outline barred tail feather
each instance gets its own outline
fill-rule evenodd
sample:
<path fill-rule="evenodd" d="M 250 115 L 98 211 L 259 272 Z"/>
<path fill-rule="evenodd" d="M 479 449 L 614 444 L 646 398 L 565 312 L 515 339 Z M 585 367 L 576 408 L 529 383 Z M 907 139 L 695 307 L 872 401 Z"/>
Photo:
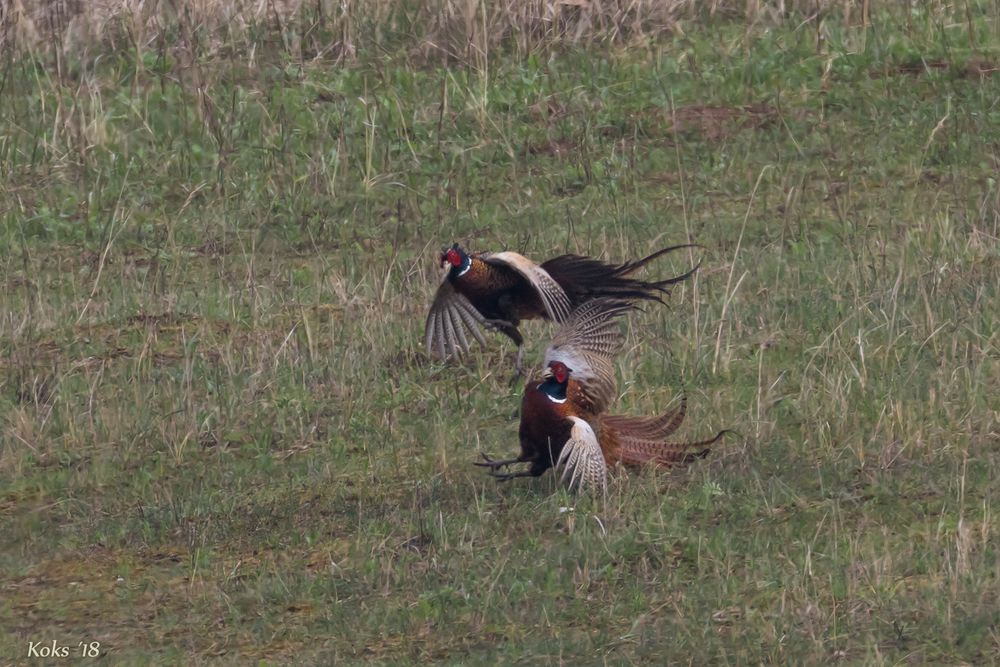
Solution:
<path fill-rule="evenodd" d="M 664 467 L 672 467 L 690 463 L 699 458 L 704 458 L 710 451 L 710 446 L 719 440 L 726 431 L 722 431 L 712 438 L 692 443 L 676 443 L 646 440 L 633 437 L 624 437 L 620 439 L 619 460 L 626 465 L 634 465 L 639 466 L 652 463 Z"/>
<path fill-rule="evenodd" d="M 664 439 L 674 433 L 683 421 L 686 415 L 687 403 L 686 396 L 682 395 L 680 405 L 674 409 L 656 417 L 635 417 L 611 415 L 604 417 L 604 424 L 623 435 L 629 435 L 648 440 Z"/>
<path fill-rule="evenodd" d="M 704 458 L 709 453 L 711 448 L 728 430 L 721 431 L 711 438 L 694 442 L 668 442 L 660 438 L 652 438 L 636 435 L 629 431 L 621 431 L 613 425 L 616 419 L 619 425 L 629 418 L 616 417 L 609 423 L 608 417 L 603 420 L 603 429 L 612 431 L 608 439 L 616 444 L 613 458 L 626 465 L 637 466 L 652 464 L 664 467 L 673 467 L 690 463 L 699 458 Z"/>

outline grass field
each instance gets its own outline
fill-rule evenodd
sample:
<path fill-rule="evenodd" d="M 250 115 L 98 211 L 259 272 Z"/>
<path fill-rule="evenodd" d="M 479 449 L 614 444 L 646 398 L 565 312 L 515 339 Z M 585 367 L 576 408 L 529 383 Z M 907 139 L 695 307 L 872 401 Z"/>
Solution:
<path fill-rule="evenodd" d="M 302 26 L 262 24 L 228 43 L 180 22 L 174 41 L 102 41 L 78 59 L 25 44 L 5 50 L 0 75 L 0 423 L 0 664 L 31 664 L 29 642 L 69 647 L 73 665 L 90 642 L 113 664 L 290 664 L 445 662 L 455 664 L 987 664 L 1000 662 L 1000 527 L 993 503 L 1000 493 L 1000 7 L 989 0 L 956 3 L 897 3 L 872 13 L 744 17 L 730 12 L 690 16 L 670 30 L 588 41 L 483 40 L 448 56 L 398 32 L 325 54 Z M 436 252 L 455 240 L 474 250 L 516 249 L 538 260 L 570 250 L 616 261 L 689 240 L 707 246 L 698 276 L 629 321 L 626 353 L 619 358 L 619 413 L 654 414 L 686 392 L 690 414 L 679 436 L 695 438 L 735 428 L 711 456 L 682 472 L 617 474 L 606 503 L 567 495 L 550 476 L 498 485 L 471 465 L 480 453 L 515 453 L 520 387 L 508 388 L 514 348 L 498 335 L 466 365 L 430 363 L 421 349 L 423 318 L 440 276 Z M 529 364 L 538 362 L 552 327 L 529 322 Z M 658 262 L 654 275 L 680 273 L 696 254 Z"/>

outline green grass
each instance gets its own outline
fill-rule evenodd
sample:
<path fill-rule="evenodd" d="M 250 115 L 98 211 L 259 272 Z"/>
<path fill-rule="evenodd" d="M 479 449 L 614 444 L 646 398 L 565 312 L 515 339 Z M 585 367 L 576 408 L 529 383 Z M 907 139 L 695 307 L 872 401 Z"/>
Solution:
<path fill-rule="evenodd" d="M 186 68 L 175 52 L 139 56 L 125 47 L 63 69 L 29 56 L 6 59 L 0 79 L 0 279 L 4 288 L 0 326 L 0 664 L 27 662 L 28 641 L 97 642 L 112 661 L 133 664 L 385 662 L 640 664 L 992 663 L 1000 660 L 1000 569 L 994 501 L 1000 491 L 1000 250 L 1000 76 L 977 71 L 1000 60 L 994 5 L 971 2 L 950 13 L 879 14 L 868 29 L 827 20 L 819 45 L 815 24 L 690 23 L 674 36 L 628 48 L 556 49 L 519 58 L 496 51 L 468 68 L 430 63 L 398 49 L 337 63 L 219 53 Z M 566 495 L 551 476 L 498 486 L 470 464 L 482 452 L 516 452 L 519 388 L 507 389 L 514 350 L 498 337 L 467 366 L 428 363 L 420 347 L 424 314 L 439 277 L 436 250 L 454 240 L 474 249 L 515 249 L 539 260 L 568 250 L 618 260 L 690 240 L 708 247 L 697 279 L 676 288 L 668 308 L 651 307 L 629 321 L 627 351 L 620 359 L 618 412 L 652 415 L 685 390 L 691 408 L 681 436 L 702 437 L 728 427 L 740 432 L 686 472 L 618 474 L 606 504 Z M 530 359 L 538 360 L 552 327 L 529 323 Z M 664 276 L 688 266 L 682 256 L 654 267 Z"/>

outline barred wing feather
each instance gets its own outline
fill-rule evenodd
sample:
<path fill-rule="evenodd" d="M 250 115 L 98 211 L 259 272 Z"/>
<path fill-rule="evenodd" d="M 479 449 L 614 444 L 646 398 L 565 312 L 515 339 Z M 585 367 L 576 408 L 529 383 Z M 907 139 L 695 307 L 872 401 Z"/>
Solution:
<path fill-rule="evenodd" d="M 607 466 L 597 437 L 590 425 L 585 420 L 572 416 L 570 418 L 574 424 L 571 430 L 570 438 L 562 448 L 557 464 L 557 468 L 563 468 L 561 480 L 571 490 L 579 490 L 585 492 L 599 491 L 604 495 L 607 487 Z"/>
<path fill-rule="evenodd" d="M 584 386 L 595 412 L 603 412 L 617 394 L 613 357 L 621 348 L 623 339 L 616 318 L 633 307 L 629 303 L 614 299 L 602 298 L 584 303 L 575 310 L 570 319 L 556 333 L 551 344 L 546 351 L 542 368 L 548 368 L 551 363 L 558 361 L 570 368 L 574 378 Z"/>
<path fill-rule="evenodd" d="M 482 345 L 487 344 L 480 327 L 486 320 L 464 295 L 456 291 L 446 276 L 437 291 L 425 324 L 425 345 L 429 354 L 444 360 L 453 356 L 462 356 L 470 351 L 468 332 Z"/>
<path fill-rule="evenodd" d="M 562 349 L 586 355 L 593 355 L 610 358 L 619 352 L 624 341 L 615 318 L 635 307 L 628 302 L 616 299 L 602 298 L 588 301 L 576 308 L 569 320 L 554 335 L 552 344 L 548 349 L 547 353 Z"/>

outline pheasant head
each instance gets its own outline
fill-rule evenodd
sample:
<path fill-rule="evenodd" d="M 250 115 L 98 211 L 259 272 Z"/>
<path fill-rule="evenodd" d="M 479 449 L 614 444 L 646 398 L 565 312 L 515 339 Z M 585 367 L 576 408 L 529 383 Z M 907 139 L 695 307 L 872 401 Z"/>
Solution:
<path fill-rule="evenodd" d="M 460 268 L 468 258 L 467 253 L 462 249 L 458 243 L 454 243 L 451 247 L 443 247 L 439 256 L 439 262 L 442 267 L 449 265 L 456 268 Z"/>
<path fill-rule="evenodd" d="M 548 372 L 558 385 L 565 385 L 568 381 L 571 370 L 563 363 L 559 361 L 553 361 L 548 366 Z"/>

